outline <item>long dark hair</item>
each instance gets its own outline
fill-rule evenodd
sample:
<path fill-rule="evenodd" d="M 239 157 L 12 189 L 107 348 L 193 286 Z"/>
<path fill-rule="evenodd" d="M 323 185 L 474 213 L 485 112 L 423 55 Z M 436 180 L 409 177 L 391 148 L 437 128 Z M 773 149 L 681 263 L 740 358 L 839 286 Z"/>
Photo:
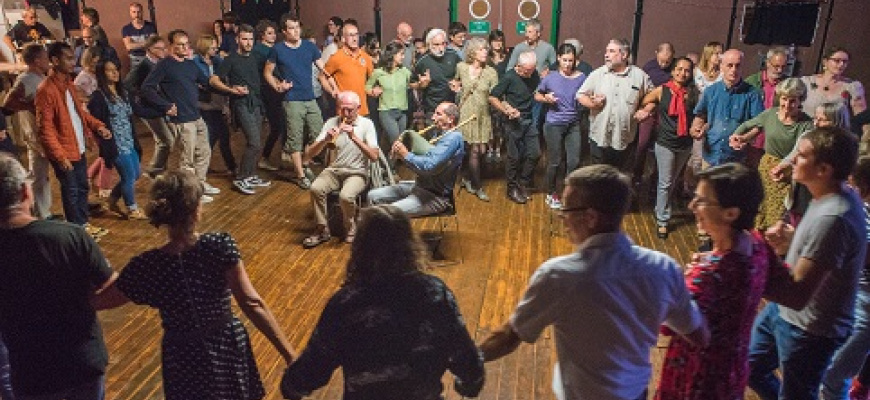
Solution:
<path fill-rule="evenodd" d="M 111 63 L 120 71 L 120 66 L 115 64 L 112 60 L 101 60 L 96 66 L 95 73 L 100 91 L 102 91 L 108 100 L 114 102 L 120 99 L 126 101 L 127 99 L 127 95 L 125 86 L 122 82 L 112 83 L 109 82 L 106 74 L 106 64 Z M 115 98 L 110 90 L 110 85 L 114 85 L 114 88 L 118 98 Z"/>
<path fill-rule="evenodd" d="M 422 271 L 426 262 L 426 254 L 424 246 L 411 227 L 410 220 L 404 212 L 392 205 L 378 205 L 362 209 L 357 234 L 351 248 L 351 255 L 347 265 L 345 284 L 360 284 L 365 285 L 380 282 L 388 278 Z"/>

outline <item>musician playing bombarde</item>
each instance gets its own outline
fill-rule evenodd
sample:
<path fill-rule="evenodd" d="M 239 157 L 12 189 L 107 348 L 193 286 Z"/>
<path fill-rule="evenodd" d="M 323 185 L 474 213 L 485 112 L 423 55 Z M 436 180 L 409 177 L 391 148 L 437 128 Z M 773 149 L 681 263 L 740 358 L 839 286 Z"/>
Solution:
<path fill-rule="evenodd" d="M 452 206 L 451 201 L 453 189 L 464 155 L 463 136 L 456 128 L 459 117 L 459 107 L 453 103 L 443 102 L 437 106 L 432 117 L 435 127 L 432 137 L 438 139 L 425 154 L 413 154 L 401 141 L 397 141 L 392 145 L 391 154 L 402 160 L 417 176 L 415 181 L 403 181 L 398 184 L 371 190 L 368 195 L 369 200 L 372 205 L 390 203 L 399 208 L 412 218 L 441 213 Z"/>
<path fill-rule="evenodd" d="M 378 159 L 380 152 L 377 142 L 377 137 L 374 125 L 370 119 L 358 115 L 361 102 L 359 97 L 354 91 L 342 91 L 337 97 L 338 116 L 330 118 L 325 122 L 319 135 L 305 151 L 305 161 L 318 155 L 330 145 L 334 145 L 336 150 L 335 160 L 319 174 L 312 184 L 309 191 L 315 211 L 317 229 L 314 234 L 304 239 L 303 248 L 312 248 L 330 240 L 331 234 L 328 227 L 326 198 L 328 193 L 340 189 L 339 198 L 346 234 L 344 240 L 347 244 L 353 241 L 356 231 L 356 205 L 355 200 L 366 188 L 369 177 L 369 163 Z"/>

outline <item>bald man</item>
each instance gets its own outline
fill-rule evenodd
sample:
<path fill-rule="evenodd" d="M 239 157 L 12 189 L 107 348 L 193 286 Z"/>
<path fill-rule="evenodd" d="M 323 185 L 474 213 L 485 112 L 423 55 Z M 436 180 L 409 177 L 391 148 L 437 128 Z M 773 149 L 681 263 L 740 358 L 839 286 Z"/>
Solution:
<path fill-rule="evenodd" d="M 729 136 L 743 122 L 761 113 L 764 109 L 761 92 L 757 89 L 743 80 L 740 69 L 743 61 L 743 53 L 735 49 L 731 49 L 723 53 L 720 67 L 723 78 L 706 89 L 694 110 L 695 117 L 690 132 L 693 137 L 704 141 L 702 156 L 705 167 L 719 165 L 734 161 L 743 161 L 745 157 L 745 150 L 735 150 L 729 146 Z"/>
<path fill-rule="evenodd" d="M 400 22 L 397 27 L 397 35 L 394 41 L 395 42 L 403 45 L 405 49 L 405 56 L 403 61 L 403 65 L 405 68 L 412 69 L 414 57 L 414 44 L 413 29 L 411 25 L 406 22 Z"/>

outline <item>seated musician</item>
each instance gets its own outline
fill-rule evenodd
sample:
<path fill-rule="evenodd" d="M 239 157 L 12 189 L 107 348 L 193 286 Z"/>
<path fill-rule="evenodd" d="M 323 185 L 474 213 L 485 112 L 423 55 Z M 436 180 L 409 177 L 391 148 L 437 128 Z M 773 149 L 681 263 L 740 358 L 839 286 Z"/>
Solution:
<path fill-rule="evenodd" d="M 372 205 L 391 203 L 413 218 L 440 213 L 452 206 L 451 200 L 454 184 L 461 165 L 464 154 L 463 136 L 456 128 L 459 117 L 459 109 L 454 103 L 444 102 L 437 106 L 432 118 L 436 127 L 433 137 L 438 139 L 425 154 L 414 154 L 399 140 L 394 143 L 391 150 L 393 156 L 405 161 L 406 165 L 418 175 L 415 181 L 403 181 L 396 185 L 371 190 L 367 196 Z"/>
<path fill-rule="evenodd" d="M 327 221 L 327 209 L 326 198 L 329 192 L 338 190 L 344 225 L 346 231 L 345 242 L 349 243 L 353 241 L 356 231 L 355 217 L 356 213 L 355 198 L 366 189 L 369 173 L 369 163 L 379 157 L 379 150 L 375 128 L 371 120 L 357 114 L 361 103 L 358 95 L 351 91 L 342 91 L 337 97 L 338 115 L 327 120 L 315 142 L 306 149 L 304 157 L 308 160 L 320 154 L 330 145 L 334 145 L 336 154 L 333 162 L 314 180 L 309 191 L 315 210 L 317 229 L 314 234 L 304 239 L 303 248 L 312 248 L 330 240 L 331 236 Z"/>

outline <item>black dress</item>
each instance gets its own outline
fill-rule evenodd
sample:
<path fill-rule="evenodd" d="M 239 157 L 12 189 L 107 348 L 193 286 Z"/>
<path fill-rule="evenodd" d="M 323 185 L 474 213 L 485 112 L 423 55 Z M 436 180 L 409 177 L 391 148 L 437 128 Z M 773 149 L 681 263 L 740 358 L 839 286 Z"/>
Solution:
<path fill-rule="evenodd" d="M 170 254 L 157 249 L 150 250 L 132 259 L 119 277 L 118 288 L 135 303 L 148 305 L 159 310 L 165 332 L 162 344 L 162 356 L 164 389 L 166 400 L 181 399 L 246 400 L 263 398 L 265 394 L 256 365 L 247 333 L 241 322 L 232 315 L 230 293 L 224 272 L 238 264 L 240 256 L 234 239 L 228 233 L 209 233 L 201 236 L 194 247 L 180 254 Z"/>

